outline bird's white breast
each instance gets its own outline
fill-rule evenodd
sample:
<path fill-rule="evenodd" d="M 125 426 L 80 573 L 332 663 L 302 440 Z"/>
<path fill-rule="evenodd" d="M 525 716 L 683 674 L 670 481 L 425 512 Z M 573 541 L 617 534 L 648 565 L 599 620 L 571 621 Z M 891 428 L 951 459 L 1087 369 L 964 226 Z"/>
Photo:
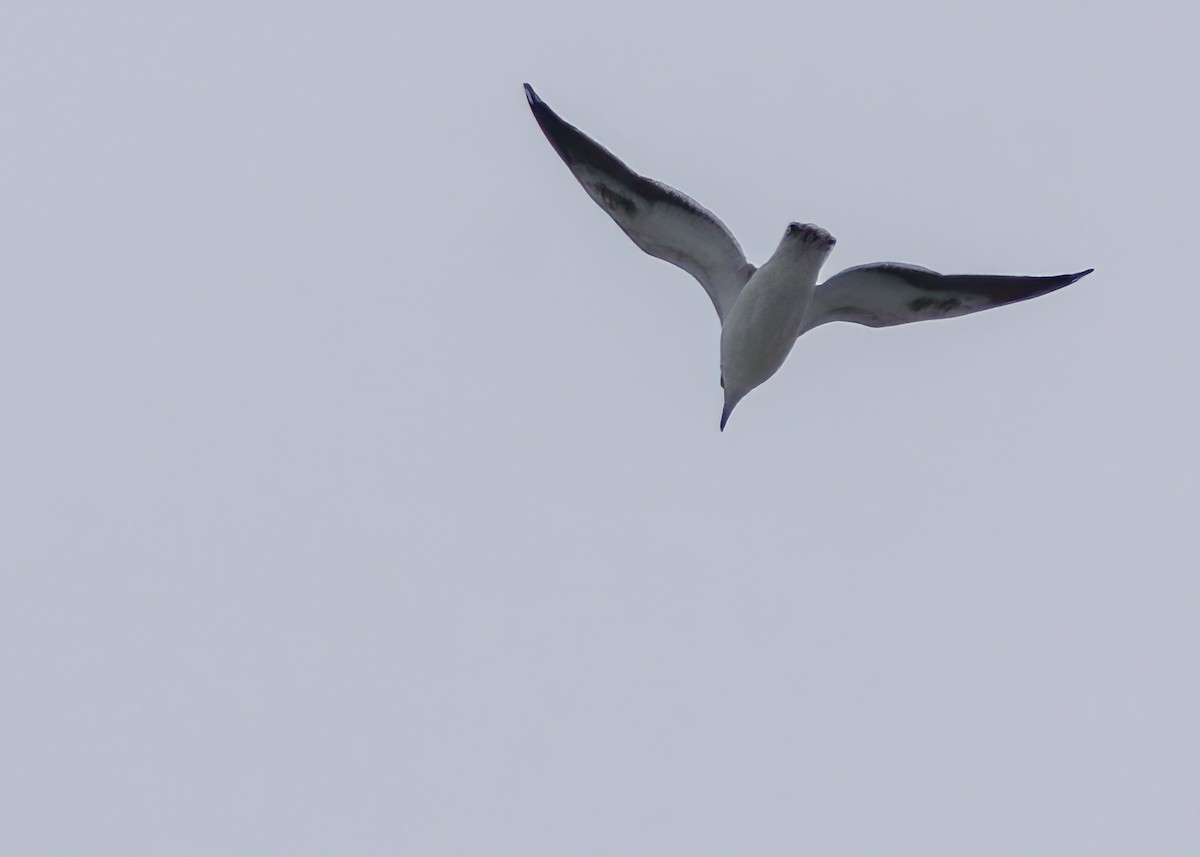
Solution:
<path fill-rule="evenodd" d="M 721 338 L 721 364 L 724 383 L 734 389 L 748 390 L 764 382 L 778 370 L 788 355 L 802 326 L 814 292 L 819 264 L 805 264 L 800 260 L 774 257 L 757 271 L 745 286 L 725 321 Z"/>

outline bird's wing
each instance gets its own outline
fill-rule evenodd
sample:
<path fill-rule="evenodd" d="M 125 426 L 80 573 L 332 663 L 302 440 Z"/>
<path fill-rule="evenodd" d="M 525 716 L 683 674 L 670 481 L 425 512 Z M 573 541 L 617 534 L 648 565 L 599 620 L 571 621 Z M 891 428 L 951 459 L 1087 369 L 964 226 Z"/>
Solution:
<path fill-rule="evenodd" d="M 944 275 L 924 268 L 896 263 L 877 263 L 850 268 L 837 274 L 817 288 L 802 332 L 830 321 L 847 321 L 874 327 L 883 327 L 924 320 L 954 317 L 1040 296 L 1064 287 L 1091 273 L 1093 269 L 1054 276 Z"/>
<path fill-rule="evenodd" d="M 729 230 L 716 216 L 687 196 L 664 184 L 637 174 L 605 148 L 562 119 L 525 83 L 527 98 L 535 118 L 550 143 L 591 197 L 644 252 L 680 267 L 698 280 L 708 294 L 722 322 L 742 289 L 756 269 L 748 263 L 740 246 Z"/>

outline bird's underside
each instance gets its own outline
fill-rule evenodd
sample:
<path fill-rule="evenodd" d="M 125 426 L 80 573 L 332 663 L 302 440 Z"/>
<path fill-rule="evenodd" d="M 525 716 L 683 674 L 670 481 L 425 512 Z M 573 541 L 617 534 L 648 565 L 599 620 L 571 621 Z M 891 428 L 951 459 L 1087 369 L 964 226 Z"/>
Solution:
<path fill-rule="evenodd" d="M 696 278 L 709 296 L 724 326 L 743 294 L 757 291 L 747 287 L 759 269 L 749 263 L 730 230 L 712 213 L 687 196 L 666 185 L 637 174 L 604 147 L 562 119 L 526 83 L 525 88 L 531 110 L 543 133 L 588 194 L 644 252 L 677 265 Z M 792 223 L 771 260 L 764 264 L 786 272 L 785 264 L 797 265 L 795 301 L 804 304 L 802 319 L 796 326 L 796 336 L 827 322 L 844 321 L 877 327 L 959 316 L 1040 296 L 1075 282 L 1093 270 L 1051 276 L 945 275 L 916 266 L 892 262 L 868 264 L 844 270 L 817 286 L 804 282 L 793 239 L 802 225 Z M 722 336 L 722 369 L 727 373 L 727 344 Z M 785 303 L 772 305 L 795 315 L 794 308 Z M 744 325 L 742 336 L 755 336 L 753 327 Z M 728 416 L 730 394 L 727 387 L 724 421 Z M 753 382 L 751 389 L 766 380 L 769 375 Z M 789 341 L 778 362 L 791 348 Z"/>

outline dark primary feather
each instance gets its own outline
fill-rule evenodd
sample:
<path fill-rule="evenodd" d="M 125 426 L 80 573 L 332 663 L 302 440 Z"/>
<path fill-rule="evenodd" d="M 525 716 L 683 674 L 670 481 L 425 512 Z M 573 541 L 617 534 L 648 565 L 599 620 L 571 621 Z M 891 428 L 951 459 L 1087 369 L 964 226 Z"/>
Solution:
<path fill-rule="evenodd" d="M 973 275 L 945 275 L 924 269 L 892 263 L 877 266 L 879 270 L 893 274 L 918 289 L 932 293 L 958 293 L 982 296 L 994 306 L 999 306 L 1044 295 L 1073 283 L 1095 269 L 1090 269 L 1070 274 L 1043 276 Z"/>
<path fill-rule="evenodd" d="M 804 330 L 832 321 L 847 321 L 874 327 L 882 327 L 933 319 L 955 317 L 1037 297 L 1062 288 L 1091 273 L 1094 269 L 1054 276 L 944 275 L 924 268 L 896 263 L 878 263 L 850 268 L 832 277 L 817 288 Z"/>
<path fill-rule="evenodd" d="M 685 199 L 670 192 L 658 183 L 640 176 L 604 147 L 573 126 L 562 119 L 537 95 L 527 82 L 524 86 L 529 104 L 535 118 L 547 139 L 568 167 L 579 165 L 590 167 L 637 191 L 648 200 L 678 204 L 685 203 Z M 632 201 L 623 201 L 616 203 L 624 208 Z"/>
<path fill-rule="evenodd" d="M 547 139 L 589 195 L 644 252 L 680 267 L 698 280 L 708 294 L 722 320 L 729 311 L 745 283 L 756 269 L 746 261 L 738 242 L 718 218 L 694 200 L 664 184 L 637 174 L 604 147 L 562 119 L 525 83 L 525 90 L 531 111 Z"/>

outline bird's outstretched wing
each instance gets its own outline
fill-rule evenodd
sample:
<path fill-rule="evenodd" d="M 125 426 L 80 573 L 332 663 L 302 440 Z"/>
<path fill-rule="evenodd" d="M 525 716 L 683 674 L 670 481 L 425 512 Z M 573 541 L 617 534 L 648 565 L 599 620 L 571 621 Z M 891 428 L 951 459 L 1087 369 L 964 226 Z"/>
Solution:
<path fill-rule="evenodd" d="M 742 288 L 756 269 L 748 263 L 740 246 L 729 230 L 716 216 L 687 196 L 664 184 L 637 174 L 605 148 L 562 119 L 525 83 L 527 98 L 534 116 L 548 140 L 590 196 L 644 252 L 679 266 L 698 280 L 708 294 L 723 322 Z"/>
<path fill-rule="evenodd" d="M 918 321 L 959 316 L 1043 295 L 1073 283 L 1094 270 L 1051 276 L 945 275 L 920 267 L 896 263 L 877 263 L 850 268 L 835 275 L 817 288 L 802 332 L 830 321 L 849 321 L 873 327 L 884 327 Z"/>

